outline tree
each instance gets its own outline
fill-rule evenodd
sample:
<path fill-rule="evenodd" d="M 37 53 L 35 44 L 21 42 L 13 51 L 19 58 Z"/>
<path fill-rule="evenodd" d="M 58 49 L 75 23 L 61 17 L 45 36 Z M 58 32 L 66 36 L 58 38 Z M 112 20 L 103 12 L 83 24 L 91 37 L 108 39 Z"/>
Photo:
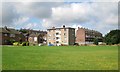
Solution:
<path fill-rule="evenodd" d="M 93 41 L 95 45 L 98 45 L 99 40 L 97 39 L 99 38 L 95 38 L 94 41 Z"/>
<path fill-rule="evenodd" d="M 111 30 L 110 32 L 106 34 L 104 38 L 104 42 L 108 45 L 113 44 L 119 44 L 120 42 L 120 30 Z"/>
<path fill-rule="evenodd" d="M 20 29 L 19 32 L 25 33 L 29 32 L 28 31 L 24 29 Z"/>

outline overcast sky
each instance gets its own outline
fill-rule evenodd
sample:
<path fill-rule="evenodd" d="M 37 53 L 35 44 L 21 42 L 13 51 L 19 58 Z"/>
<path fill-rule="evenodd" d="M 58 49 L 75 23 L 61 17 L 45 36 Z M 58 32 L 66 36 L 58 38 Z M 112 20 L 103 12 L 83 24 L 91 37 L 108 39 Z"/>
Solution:
<path fill-rule="evenodd" d="M 2 26 L 6 26 L 16 28 L 18 29 L 23 28 L 27 28 L 41 30 L 45 30 L 54 26 L 57 27 L 62 27 L 60 26 L 65 25 L 67 26 L 76 28 L 79 27 L 83 27 L 99 31 L 104 34 L 108 33 L 110 30 L 117 29 L 118 27 L 118 3 L 116 2 L 92 2 L 92 0 L 91 1 L 91 2 L 55 2 L 19 2 L 3 2 L 2 5 Z M 1 12 L 0 14 L 1 16 Z"/>

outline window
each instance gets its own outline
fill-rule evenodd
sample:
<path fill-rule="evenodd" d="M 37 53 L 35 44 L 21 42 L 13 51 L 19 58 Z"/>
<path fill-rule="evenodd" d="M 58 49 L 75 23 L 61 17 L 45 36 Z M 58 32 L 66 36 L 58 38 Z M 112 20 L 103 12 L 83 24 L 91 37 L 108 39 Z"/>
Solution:
<path fill-rule="evenodd" d="M 63 30 L 66 31 L 66 29 Z"/>
<path fill-rule="evenodd" d="M 5 40 L 3 41 L 6 43 L 9 41 Z"/>
<path fill-rule="evenodd" d="M 68 40 L 66 39 L 68 38 L 64 37 L 65 40 Z"/>
<path fill-rule="evenodd" d="M 55 29 L 59 31 L 61 30 L 59 29 Z"/>
<path fill-rule="evenodd" d="M 51 38 L 48 39 L 51 40 Z"/>
<path fill-rule="evenodd" d="M 86 34 L 89 32 L 85 31 Z"/>
<path fill-rule="evenodd" d="M 15 34 L 10 34 L 10 37 L 15 37 Z"/>
<path fill-rule="evenodd" d="M 59 37 L 56 37 L 56 39 L 59 39 Z"/>
<path fill-rule="evenodd" d="M 63 34 L 66 35 L 66 33 Z"/>
<path fill-rule="evenodd" d="M 59 35 L 59 33 L 56 33 L 56 35 Z"/>
<path fill-rule="evenodd" d="M 49 36 L 50 37 L 51 37 L 50 33 Z"/>
<path fill-rule="evenodd" d="M 45 36 L 44 39 L 45 40 L 47 40 Z"/>
<path fill-rule="evenodd" d="M 32 41 L 34 39 L 31 37 L 29 37 L 29 40 Z"/>
<path fill-rule="evenodd" d="M 37 37 L 34 37 L 34 41 L 37 41 Z"/>
<path fill-rule="evenodd" d="M 8 36 L 8 34 L 4 34 L 4 36 Z"/>
<path fill-rule="evenodd" d="M 59 43 L 59 41 L 56 41 L 56 43 Z"/>
<path fill-rule="evenodd" d="M 51 42 L 48 43 L 51 44 Z"/>
<path fill-rule="evenodd" d="M 50 32 L 50 30 L 47 31 Z"/>

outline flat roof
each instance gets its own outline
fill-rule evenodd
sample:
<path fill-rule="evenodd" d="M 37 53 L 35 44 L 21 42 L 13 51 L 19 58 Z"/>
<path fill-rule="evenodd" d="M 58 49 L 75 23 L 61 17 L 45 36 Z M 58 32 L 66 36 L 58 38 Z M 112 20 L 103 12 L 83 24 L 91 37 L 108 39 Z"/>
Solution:
<path fill-rule="evenodd" d="M 103 34 L 101 32 L 94 30 L 93 30 L 86 28 L 79 28 L 77 29 L 82 29 L 86 31 L 88 31 L 100 33 Z"/>
<path fill-rule="evenodd" d="M 48 29 L 46 30 L 51 30 L 62 29 L 74 29 L 76 28 L 66 27 L 64 28 L 54 28 Z"/>

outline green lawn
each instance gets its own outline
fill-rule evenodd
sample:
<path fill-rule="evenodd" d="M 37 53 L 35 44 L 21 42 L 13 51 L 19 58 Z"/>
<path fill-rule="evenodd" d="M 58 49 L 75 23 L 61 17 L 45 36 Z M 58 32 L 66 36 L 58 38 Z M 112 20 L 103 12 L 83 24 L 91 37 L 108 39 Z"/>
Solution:
<path fill-rule="evenodd" d="M 3 46 L 2 51 L 3 51 L 2 57 L 3 55 L 2 62 L 2 66 L 3 70 L 118 70 L 118 47 L 116 46 L 61 46 L 57 47 L 55 46 L 51 47 L 47 46 Z"/>

